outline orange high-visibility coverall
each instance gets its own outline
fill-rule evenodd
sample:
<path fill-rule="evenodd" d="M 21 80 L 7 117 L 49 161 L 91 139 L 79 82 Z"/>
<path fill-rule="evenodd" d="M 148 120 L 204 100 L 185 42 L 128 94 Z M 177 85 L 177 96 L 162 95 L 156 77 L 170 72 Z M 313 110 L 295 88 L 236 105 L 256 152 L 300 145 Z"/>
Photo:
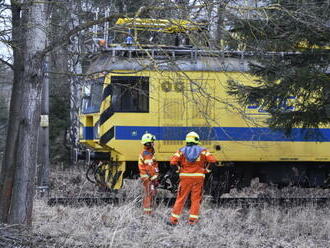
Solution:
<path fill-rule="evenodd" d="M 140 177 L 143 183 L 144 189 L 143 209 L 145 214 L 150 214 L 152 213 L 152 209 L 153 199 L 156 194 L 156 188 L 158 185 L 158 174 L 159 176 L 158 164 L 154 155 L 155 152 L 153 148 L 145 148 L 141 153 L 139 157 L 138 164 L 140 173 Z"/>
<path fill-rule="evenodd" d="M 170 222 L 173 224 L 177 224 L 179 219 L 185 203 L 190 193 L 191 195 L 191 205 L 189 215 L 189 223 L 194 224 L 198 221 L 199 217 L 200 204 L 201 204 L 203 189 L 205 174 L 208 172 L 206 167 L 207 163 L 216 163 L 216 158 L 206 149 L 197 145 L 183 147 L 175 153 L 170 162 L 170 166 L 179 166 L 179 173 L 180 181 L 176 201 L 171 213 Z"/>

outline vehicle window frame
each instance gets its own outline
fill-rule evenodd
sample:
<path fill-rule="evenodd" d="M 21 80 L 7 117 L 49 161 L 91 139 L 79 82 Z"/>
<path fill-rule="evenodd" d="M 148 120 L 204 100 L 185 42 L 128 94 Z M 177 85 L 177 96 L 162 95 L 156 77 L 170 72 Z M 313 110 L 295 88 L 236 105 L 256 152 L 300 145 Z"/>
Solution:
<path fill-rule="evenodd" d="M 150 113 L 150 103 L 149 99 L 150 95 L 149 92 L 150 88 L 149 77 L 139 76 L 112 76 L 111 79 L 112 90 L 111 105 L 113 112 L 118 113 Z M 123 101 L 124 98 L 128 99 L 127 96 L 131 95 L 135 94 L 137 103 L 133 103 L 134 100 L 133 97 L 129 103 Z M 136 84 L 141 83 L 138 88 L 136 88 Z M 138 109 L 132 109 L 135 105 Z M 122 95 L 117 98 L 118 94 Z M 122 91 L 126 88 L 126 91 Z M 144 101 L 141 105 L 139 104 Z M 113 101 L 118 101 L 116 103 Z M 123 104 L 128 104 L 126 106 Z"/>

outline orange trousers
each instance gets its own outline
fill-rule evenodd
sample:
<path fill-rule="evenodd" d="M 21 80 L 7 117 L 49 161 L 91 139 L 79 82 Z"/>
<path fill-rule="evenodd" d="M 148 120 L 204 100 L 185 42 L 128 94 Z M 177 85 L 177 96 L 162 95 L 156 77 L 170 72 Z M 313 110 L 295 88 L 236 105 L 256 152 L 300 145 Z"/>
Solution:
<path fill-rule="evenodd" d="M 152 181 L 148 180 L 144 180 L 146 181 L 143 181 L 144 191 L 143 205 L 143 209 L 145 214 L 152 214 L 153 208 L 153 203 L 154 197 L 156 194 L 156 189 Z"/>
<path fill-rule="evenodd" d="M 202 198 L 204 181 L 204 177 L 180 177 L 180 181 L 176 201 L 171 213 L 170 222 L 173 224 L 177 224 L 186 201 L 190 193 L 191 204 L 189 214 L 189 224 L 193 224 L 197 222 L 199 218 L 199 214 L 200 206 Z"/>

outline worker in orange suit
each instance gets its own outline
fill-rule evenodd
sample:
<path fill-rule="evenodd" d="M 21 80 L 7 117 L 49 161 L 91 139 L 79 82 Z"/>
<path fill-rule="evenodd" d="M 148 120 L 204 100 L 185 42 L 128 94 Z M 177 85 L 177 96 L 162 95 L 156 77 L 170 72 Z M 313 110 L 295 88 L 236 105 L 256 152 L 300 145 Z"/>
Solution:
<path fill-rule="evenodd" d="M 155 157 L 155 151 L 154 146 L 155 136 L 149 133 L 147 133 L 142 136 L 141 142 L 144 146 L 144 149 L 139 156 L 138 165 L 141 179 L 143 183 L 144 189 L 143 209 L 145 214 L 152 214 L 152 210 L 153 200 L 156 194 L 156 188 L 158 185 L 158 177 L 159 175 L 158 164 Z"/>
<path fill-rule="evenodd" d="M 189 217 L 189 224 L 197 224 L 199 217 L 200 206 L 202 198 L 205 175 L 209 171 L 206 167 L 208 163 L 216 163 L 215 157 L 206 149 L 200 146 L 199 147 L 200 141 L 199 135 L 195 132 L 189 132 L 186 136 L 186 146 L 180 149 L 175 153 L 170 162 L 171 171 L 179 169 L 179 176 L 180 180 L 175 204 L 172 210 L 170 220 L 170 224 L 174 225 L 178 223 L 182 211 L 185 203 L 190 193 L 191 203 Z"/>

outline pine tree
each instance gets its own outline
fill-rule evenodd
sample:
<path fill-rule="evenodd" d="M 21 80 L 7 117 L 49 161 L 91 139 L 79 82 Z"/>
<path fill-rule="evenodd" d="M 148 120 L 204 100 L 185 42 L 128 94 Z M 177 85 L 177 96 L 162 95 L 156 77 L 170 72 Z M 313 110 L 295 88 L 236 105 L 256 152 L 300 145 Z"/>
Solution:
<path fill-rule="evenodd" d="M 329 69 L 330 61 L 330 4 L 329 0 L 297 1 L 265 1 L 266 5 L 259 9 L 254 9 L 250 18 L 236 20 L 233 24 L 235 32 L 239 33 L 242 39 L 246 43 L 247 49 L 252 50 L 256 56 L 256 60 L 250 64 L 251 73 L 259 77 L 253 86 L 243 86 L 240 82 L 230 81 L 228 93 L 237 96 L 242 105 L 257 104 L 270 113 L 271 117 L 268 121 L 269 127 L 285 129 L 288 135 L 293 127 L 316 128 L 330 123 L 330 73 Z M 290 100 L 292 105 L 287 105 Z"/>

